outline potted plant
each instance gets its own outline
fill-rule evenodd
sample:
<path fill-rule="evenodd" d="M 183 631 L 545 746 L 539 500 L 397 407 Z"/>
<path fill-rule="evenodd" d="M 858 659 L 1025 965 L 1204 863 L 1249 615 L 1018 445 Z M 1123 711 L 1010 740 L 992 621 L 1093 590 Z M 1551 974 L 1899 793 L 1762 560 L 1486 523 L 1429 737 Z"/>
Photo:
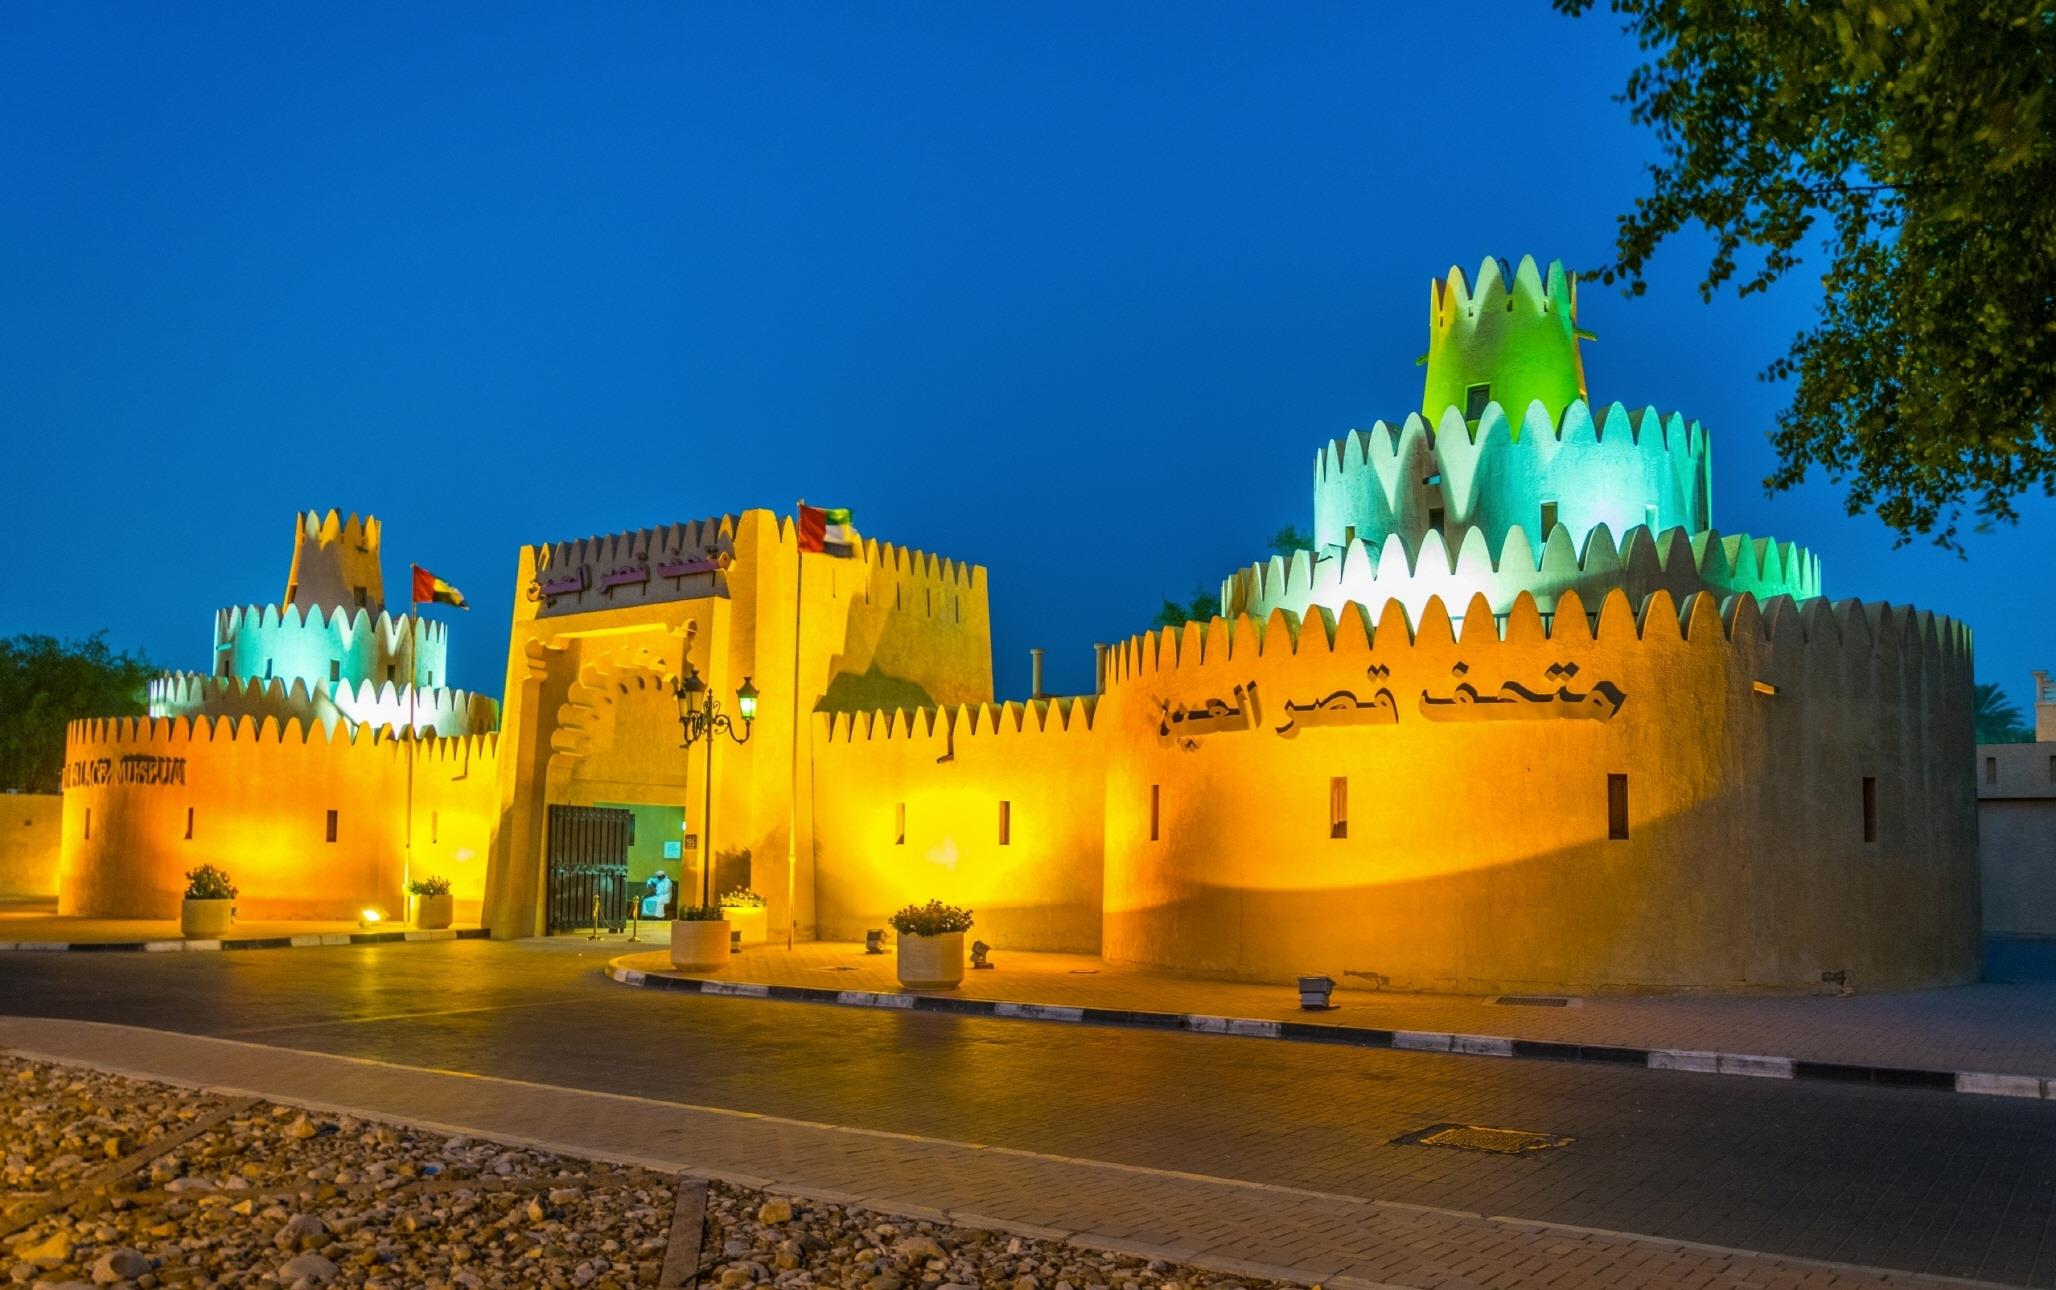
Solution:
<path fill-rule="evenodd" d="M 902 985 L 911 989 L 953 989 L 961 983 L 965 972 L 964 934 L 973 926 L 972 911 L 933 900 L 924 906 L 910 905 L 891 916 L 889 922 L 897 934 L 897 972 Z"/>
<path fill-rule="evenodd" d="M 204 864 L 187 873 L 187 886 L 181 906 L 181 932 L 184 937 L 199 939 L 218 939 L 228 931 L 234 916 L 234 901 L 238 892 L 225 871 L 215 866 Z"/>
<path fill-rule="evenodd" d="M 719 900 L 723 915 L 732 926 L 741 933 L 740 943 L 745 947 L 763 944 L 768 938 L 766 899 L 746 887 L 723 894 Z"/>
<path fill-rule="evenodd" d="M 681 906 L 671 926 L 670 941 L 670 958 L 674 968 L 690 972 L 711 972 L 726 966 L 729 960 L 731 927 L 719 905 Z"/>
<path fill-rule="evenodd" d="M 454 901 L 450 882 L 446 877 L 431 875 L 421 879 L 411 880 L 408 884 L 409 892 L 417 898 L 415 927 L 427 930 L 436 930 L 449 928 L 454 920 Z"/>

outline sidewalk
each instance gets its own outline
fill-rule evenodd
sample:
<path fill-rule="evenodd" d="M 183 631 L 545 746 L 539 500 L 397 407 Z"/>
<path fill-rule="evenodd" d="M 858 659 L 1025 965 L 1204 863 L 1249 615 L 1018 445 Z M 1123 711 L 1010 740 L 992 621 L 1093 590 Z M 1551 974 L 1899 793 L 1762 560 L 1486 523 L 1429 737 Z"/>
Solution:
<path fill-rule="evenodd" d="M 961 987 L 915 1004 L 972 1010 L 972 1000 L 1002 1006 L 976 1008 L 986 1014 L 1045 1020 L 1122 1022 L 1115 1017 L 1072 1014 L 1071 1010 L 1142 1014 L 1132 1024 L 1178 1025 L 1283 1038 L 1320 1038 L 1351 1043 L 1327 1027 L 1359 1032 L 1355 1042 L 1562 1059 L 1633 1060 L 1654 1066 L 1788 1077 L 1848 1078 L 2032 1097 L 2056 1094 L 2056 942 L 1993 942 L 1988 948 L 1987 982 L 1950 989 L 1843 997 L 1729 996 L 1590 996 L 1553 1006 L 1480 997 L 1394 993 L 1338 983 L 1330 1012 L 1303 1011 L 1292 987 L 1201 979 L 1107 963 L 1091 956 L 993 951 L 994 970 L 968 972 Z M 866 955 L 857 943 L 805 943 L 751 948 L 710 978 L 710 989 L 726 992 L 733 986 L 842 994 L 905 998 L 890 954 Z M 672 970 L 665 950 L 648 950 L 616 958 L 610 973 L 625 984 L 691 985 L 695 978 Z M 880 999 L 822 997 L 820 1001 L 880 1005 Z M 1753 1058 L 1770 1058 L 1771 1066 L 1743 1066 Z M 1462 1039 L 1493 1041 L 1465 1048 Z"/>
<path fill-rule="evenodd" d="M 484 1077 L 90 1022 L 0 1017 L 0 1044 L 25 1056 L 85 1065 L 127 1075 L 532 1146 L 568 1155 L 636 1164 L 918 1218 L 1047 1238 L 1255 1276 L 1355 1290 L 1373 1287 L 1662 1287 L 1745 1286 L 1768 1290 L 1816 1290 L 1981 1284 L 1806 1261 L 1639 1236 L 1398 1204 L 1357 1197 Z"/>

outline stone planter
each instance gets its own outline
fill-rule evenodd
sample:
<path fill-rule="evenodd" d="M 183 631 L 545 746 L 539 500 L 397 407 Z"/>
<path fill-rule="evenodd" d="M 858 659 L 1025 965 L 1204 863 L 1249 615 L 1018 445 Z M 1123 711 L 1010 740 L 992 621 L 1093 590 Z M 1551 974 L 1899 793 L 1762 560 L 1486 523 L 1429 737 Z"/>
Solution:
<path fill-rule="evenodd" d="M 219 939 L 227 933 L 233 921 L 234 903 L 232 899 L 187 899 L 182 900 L 180 924 L 182 936 L 194 939 Z"/>
<path fill-rule="evenodd" d="M 900 935 L 897 939 L 897 971 L 901 984 L 907 988 L 933 990 L 952 989 L 961 984 L 965 973 L 965 932 L 952 932 L 932 936 Z"/>
<path fill-rule="evenodd" d="M 768 939 L 768 912 L 765 906 L 731 906 L 723 905 L 721 911 L 734 930 L 741 932 L 741 946 L 748 947 L 764 944 Z"/>
<path fill-rule="evenodd" d="M 422 895 L 417 897 L 415 925 L 418 929 L 437 930 L 449 928 L 454 920 L 454 896 L 450 892 L 437 895 Z"/>
<path fill-rule="evenodd" d="M 670 961 L 676 969 L 689 972 L 712 972 L 726 967 L 729 963 L 731 925 L 726 919 L 718 921 L 673 921 L 670 925 Z"/>

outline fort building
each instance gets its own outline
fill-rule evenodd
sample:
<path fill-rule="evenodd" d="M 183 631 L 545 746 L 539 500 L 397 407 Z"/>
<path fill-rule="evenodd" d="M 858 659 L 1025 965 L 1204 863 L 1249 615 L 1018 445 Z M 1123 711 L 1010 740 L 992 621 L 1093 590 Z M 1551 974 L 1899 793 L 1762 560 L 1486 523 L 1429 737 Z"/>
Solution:
<path fill-rule="evenodd" d="M 1820 560 L 1791 542 L 1714 528 L 1707 432 L 1682 416 L 1589 399 L 1573 275 L 1526 260 L 1432 283 L 1423 393 L 1414 412 L 1326 442 L 1313 461 L 1313 547 L 1230 573 L 1218 616 L 1103 646 L 1092 693 L 994 702 L 985 570 L 879 541 L 817 551 L 792 518 L 764 510 L 520 548 L 502 710 L 433 691 L 442 656 L 422 625 L 379 618 L 364 543 L 301 562 L 282 605 L 219 618 L 216 674 L 163 681 L 150 720 L 75 726 L 73 762 L 185 756 L 180 782 L 83 782 L 65 795 L 65 868 L 74 906 L 104 909 L 162 854 L 217 859 L 178 835 L 183 809 L 200 800 L 271 894 L 333 859 L 335 895 L 390 880 L 410 826 L 414 870 L 446 864 L 497 937 L 584 927 L 600 869 L 631 887 L 664 872 L 689 901 L 744 885 L 766 898 L 774 938 L 857 939 L 903 905 L 936 897 L 975 908 L 978 935 L 997 947 L 1095 952 L 1110 960 L 1259 980 L 1315 972 L 1402 988 L 1465 991 L 1814 990 L 1827 975 L 1867 990 L 1965 981 L 1978 972 L 1980 921 L 1969 631 L 1911 607 L 1825 598 Z M 754 720 L 683 747 L 678 711 L 689 679 L 739 717 L 738 690 L 755 694 Z M 346 820 L 385 811 L 377 849 L 356 855 L 321 840 L 322 804 L 349 794 Z M 275 786 L 230 806 L 217 761 Z M 395 810 L 400 772 L 412 765 L 414 811 Z M 401 682 L 418 686 L 408 728 Z"/>
<path fill-rule="evenodd" d="M 385 607 L 377 520 L 329 513 L 296 516 L 290 576 L 281 601 L 224 608 L 215 614 L 213 661 L 203 672 L 165 674 L 149 683 L 147 717 L 76 722 L 69 731 L 57 895 L 60 913 L 100 917 L 175 918 L 188 870 L 207 862 L 226 868 L 238 884 L 240 916 L 267 919 L 357 919 L 364 909 L 402 912 L 408 872 L 449 876 L 465 913 L 476 911 L 484 886 L 486 840 L 494 807 L 492 773 L 497 703 L 444 685 L 448 639 L 444 625 Z"/>

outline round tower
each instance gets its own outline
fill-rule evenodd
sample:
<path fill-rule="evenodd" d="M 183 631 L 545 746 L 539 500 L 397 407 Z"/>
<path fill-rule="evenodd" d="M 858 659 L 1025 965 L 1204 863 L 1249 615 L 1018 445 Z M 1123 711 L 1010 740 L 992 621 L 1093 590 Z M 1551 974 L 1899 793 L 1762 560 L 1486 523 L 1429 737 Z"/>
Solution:
<path fill-rule="evenodd" d="M 380 524 L 376 518 L 351 514 L 345 519 L 332 509 L 325 516 L 312 510 L 296 517 L 294 553 L 282 606 L 307 610 L 362 609 L 375 616 L 384 609 L 380 546 Z"/>
<path fill-rule="evenodd" d="M 1516 426 L 1523 420 L 1531 404 L 1540 401 L 1554 423 L 1571 403 L 1587 398 L 1576 323 L 1575 278 L 1553 259 L 1543 276 L 1532 257 L 1523 256 L 1509 284 L 1502 261 L 1490 257 L 1482 262 L 1474 284 L 1467 285 L 1462 271 L 1452 265 L 1445 278 L 1431 283 L 1430 337 L 1421 412 L 1430 424 L 1439 424 L 1446 409 L 1456 407 L 1467 422 L 1478 421 L 1489 403 L 1497 403 Z"/>
<path fill-rule="evenodd" d="M 377 518 L 330 511 L 296 516 L 294 554 L 286 593 L 280 604 L 234 606 L 216 612 L 213 662 L 205 672 L 167 672 L 149 684 L 150 716 L 263 716 L 415 731 L 423 735 L 459 735 L 493 730 L 498 718 L 494 701 L 447 685 L 447 627 L 413 614 L 390 615 L 384 608 Z"/>

